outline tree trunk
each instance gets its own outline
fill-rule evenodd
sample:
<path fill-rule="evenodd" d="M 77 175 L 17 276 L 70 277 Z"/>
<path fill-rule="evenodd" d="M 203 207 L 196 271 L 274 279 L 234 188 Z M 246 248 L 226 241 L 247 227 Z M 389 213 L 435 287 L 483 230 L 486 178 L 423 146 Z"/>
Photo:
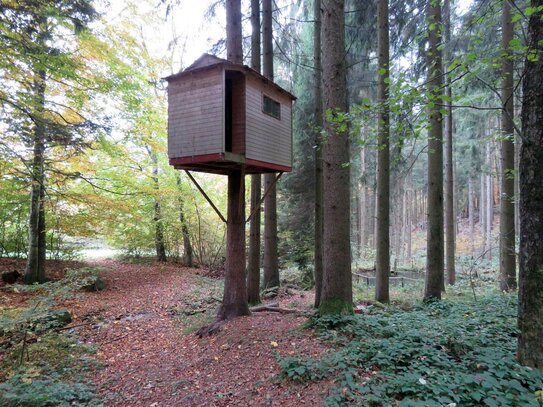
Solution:
<path fill-rule="evenodd" d="M 485 245 L 485 257 L 490 260 L 492 259 L 492 238 L 493 216 L 494 203 L 493 198 L 493 189 L 491 145 L 489 141 L 486 145 L 486 157 L 488 168 L 488 172 L 486 176 L 486 196 L 485 200 L 486 204 L 486 218 Z"/>
<path fill-rule="evenodd" d="M 33 158 L 31 166 L 31 187 L 29 217 L 28 228 L 28 249 L 27 262 L 24 275 L 24 279 L 27 284 L 45 282 L 45 214 L 43 206 L 45 177 L 44 170 L 45 138 L 45 127 L 43 121 L 43 116 L 45 104 L 46 72 L 40 69 L 37 74 L 33 84 L 33 91 L 36 103 L 36 112 L 33 133 Z"/>
<path fill-rule="evenodd" d="M 264 175 L 264 189 L 269 191 L 264 203 L 265 210 L 264 245 L 264 288 L 276 287 L 280 285 L 278 259 L 277 218 L 277 208 L 276 185 L 274 185 L 276 175 L 272 173 Z M 263 72 L 264 76 L 273 81 L 274 77 L 273 56 L 273 38 L 272 15 L 272 0 L 262 0 L 263 18 Z"/>
<path fill-rule="evenodd" d="M 519 289 L 519 320 L 518 359 L 523 364 L 543 370 L 543 201 L 543 173 L 540 166 L 543 161 L 543 55 L 541 43 L 543 43 L 543 0 L 532 0 L 531 5 L 537 11 L 530 16 L 528 26 L 528 40 L 529 52 L 525 64 L 523 86 L 522 125 L 523 141 L 520 154 L 520 204 Z"/>
<path fill-rule="evenodd" d="M 323 148 L 320 132 L 323 124 L 322 101 L 322 71 L 321 48 L 321 0 L 314 0 L 314 17 L 315 21 L 314 32 L 314 87 L 315 119 L 315 181 L 315 220 L 314 267 L 315 289 L 315 296 L 314 307 L 319 307 L 322 290 L 323 266 L 323 164 Z"/>
<path fill-rule="evenodd" d="M 224 295 L 222 304 L 218 312 L 218 319 L 223 320 L 250 314 L 247 299 L 247 293 L 245 273 L 245 200 L 244 171 L 234 170 L 228 175 L 228 203 L 227 246 L 226 271 L 224 286 Z"/>
<path fill-rule="evenodd" d="M 474 193 L 473 182 L 472 178 L 469 178 L 468 183 L 468 213 L 469 231 L 469 235 L 470 251 L 472 257 L 475 251 L 474 224 L 474 210 L 475 212 Z"/>
<path fill-rule="evenodd" d="M 428 61 L 428 97 L 433 106 L 429 108 L 428 153 L 428 203 L 427 250 L 427 261 L 424 299 L 441 299 L 441 292 L 444 285 L 444 252 L 443 223 L 443 142 L 442 116 L 439 105 L 442 99 L 442 60 L 440 47 L 441 43 L 441 0 L 429 2 L 428 9 L 429 40 Z"/>
<path fill-rule="evenodd" d="M 446 118 L 446 151 L 445 186 L 445 242 L 447 283 L 454 286 L 456 277 L 455 272 L 455 243 L 456 238 L 454 196 L 454 173 L 453 150 L 453 125 L 452 96 L 452 87 L 450 75 L 447 75 L 446 84 L 446 92 L 448 97 L 445 103 L 448 112 Z M 446 66 L 450 64 L 452 58 L 450 56 L 452 45 L 450 41 L 451 35 L 451 26 L 450 22 L 451 14 L 450 0 L 444 0 L 444 11 L 445 47 L 447 55 L 445 62 Z"/>
<path fill-rule="evenodd" d="M 342 124 L 339 113 L 346 112 L 346 81 L 344 15 L 344 0 L 322 0 L 323 48 L 323 110 L 331 113 L 331 120 L 326 120 L 325 127 L 327 138 L 323 151 L 324 165 L 324 260 L 322 293 L 319 309 L 320 315 L 352 313 L 352 286 L 350 240 L 350 168 L 345 165 L 350 160 L 348 131 L 341 131 Z"/>
<path fill-rule="evenodd" d="M 510 47 L 510 43 L 513 38 L 513 25 L 511 19 L 511 8 L 509 0 L 504 0 L 502 15 L 502 47 L 505 54 L 502 60 L 502 98 L 503 110 L 501 116 L 501 171 L 500 222 L 500 290 L 507 291 L 515 289 L 517 285 L 516 278 L 515 236 L 514 169 L 515 160 L 513 114 L 514 116 L 513 97 L 513 61 Z"/>
<path fill-rule="evenodd" d="M 179 209 L 179 220 L 181 225 L 181 229 L 183 244 L 183 257 L 182 262 L 185 266 L 190 267 L 194 267 L 193 252 L 190 236 L 184 210 L 184 203 L 180 186 L 181 186 L 181 178 L 178 173 L 176 177 L 176 182 L 179 189 L 178 207 Z"/>
<path fill-rule="evenodd" d="M 157 260 L 160 262 L 165 262 L 167 261 L 165 245 L 164 238 L 164 229 L 162 217 L 161 212 L 161 205 L 159 195 L 158 161 L 156 153 L 148 149 L 149 154 L 153 163 L 153 181 L 155 192 L 154 214 L 155 234 L 155 245 Z"/>
<path fill-rule="evenodd" d="M 261 174 L 255 174 L 251 176 L 251 213 L 253 213 L 250 223 L 250 230 L 247 280 L 248 300 L 249 304 L 257 304 L 261 302 L 260 295 L 260 263 L 261 241 L 261 210 L 255 208 L 260 205 L 261 195 L 262 179 Z M 251 66 L 255 71 L 260 72 L 261 68 L 261 53 L 260 16 L 260 0 L 251 0 L 251 24 L 252 28 L 251 43 Z"/>
<path fill-rule="evenodd" d="M 378 88 L 377 101 L 379 105 L 378 118 L 377 165 L 377 196 L 376 261 L 376 280 L 375 297 L 378 302 L 389 302 L 390 246 L 390 144 L 390 134 L 389 87 L 387 83 L 390 79 L 389 72 L 389 33 L 388 0 L 378 0 Z"/>
<path fill-rule="evenodd" d="M 232 170 L 228 175 L 227 243 L 226 266 L 226 272 L 224 286 L 223 302 L 218 312 L 217 320 L 224 320 L 250 314 L 247 299 L 245 268 L 245 175 L 244 170 Z M 243 63 L 241 27 L 241 0 L 227 0 L 226 6 L 227 24 L 227 53 L 229 61 L 239 64 Z"/>

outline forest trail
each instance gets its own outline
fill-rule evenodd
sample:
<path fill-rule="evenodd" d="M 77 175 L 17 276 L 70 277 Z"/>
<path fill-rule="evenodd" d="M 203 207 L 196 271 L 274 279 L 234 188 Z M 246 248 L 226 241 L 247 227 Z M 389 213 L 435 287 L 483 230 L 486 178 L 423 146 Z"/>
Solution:
<path fill-rule="evenodd" d="M 196 290 L 200 294 L 206 290 L 201 284 L 211 280 L 199 276 L 202 270 L 182 268 L 175 264 L 130 264 L 117 261 L 100 261 L 92 264 L 110 269 L 102 274 L 108 285 L 105 291 L 85 294 L 83 298 L 74 299 L 64 303 L 74 315 L 73 325 L 88 323 L 78 328 L 81 341 L 98 346 L 97 359 L 101 366 L 92 373 L 93 382 L 106 405 L 147 406 L 269 406 L 322 405 L 327 387 L 320 383 L 300 384 L 286 383 L 280 379 L 276 353 L 286 356 L 316 356 L 327 350 L 310 332 L 297 329 L 305 321 L 305 317 L 264 312 L 229 321 L 215 337 L 199 339 L 192 333 L 186 333 L 187 320 L 179 316 L 187 306 L 186 293 Z M 296 292 L 279 300 L 281 306 L 310 307 L 312 297 L 310 293 Z"/>

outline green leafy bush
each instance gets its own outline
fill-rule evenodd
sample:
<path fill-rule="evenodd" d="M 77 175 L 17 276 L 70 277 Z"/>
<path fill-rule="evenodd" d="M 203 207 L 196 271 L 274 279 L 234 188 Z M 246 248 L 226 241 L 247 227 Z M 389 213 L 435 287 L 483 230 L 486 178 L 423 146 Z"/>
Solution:
<path fill-rule="evenodd" d="M 412 310 L 407 311 L 392 307 L 370 307 L 367 314 L 344 317 L 329 317 L 313 322 L 324 338 L 335 342 L 338 348 L 318 361 L 310 359 L 302 360 L 287 358 L 279 361 L 285 376 L 294 380 L 317 380 L 323 377 L 337 377 L 336 386 L 327 397 L 327 405 L 442 406 L 446 405 L 467 406 L 541 406 L 540 392 L 543 388 L 543 375 L 540 371 L 521 366 L 515 361 L 516 330 L 516 302 L 512 296 L 495 294 L 485 297 L 477 303 L 465 300 L 436 302 L 416 305 Z"/>

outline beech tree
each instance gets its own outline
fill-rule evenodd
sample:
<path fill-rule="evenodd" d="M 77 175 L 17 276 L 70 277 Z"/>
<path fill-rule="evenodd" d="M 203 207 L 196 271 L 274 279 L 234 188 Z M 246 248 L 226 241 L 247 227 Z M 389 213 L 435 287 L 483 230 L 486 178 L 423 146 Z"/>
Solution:
<path fill-rule="evenodd" d="M 323 109 L 326 115 L 324 126 L 326 137 L 324 144 L 324 226 L 324 262 L 322 290 L 319 307 L 320 315 L 333 314 L 352 313 L 352 290 L 350 232 L 350 193 L 349 144 L 348 129 L 346 114 L 346 85 L 344 0 L 322 0 L 323 97 Z"/>
<path fill-rule="evenodd" d="M 543 0 L 532 0 L 531 6 L 535 12 L 529 17 L 527 42 L 528 51 L 524 70 L 522 112 L 522 142 L 519 165 L 520 201 L 519 291 L 519 319 L 518 358 L 521 363 L 543 370 L 543 224 L 543 173 L 540 166 L 543 161 L 543 13 Z"/>

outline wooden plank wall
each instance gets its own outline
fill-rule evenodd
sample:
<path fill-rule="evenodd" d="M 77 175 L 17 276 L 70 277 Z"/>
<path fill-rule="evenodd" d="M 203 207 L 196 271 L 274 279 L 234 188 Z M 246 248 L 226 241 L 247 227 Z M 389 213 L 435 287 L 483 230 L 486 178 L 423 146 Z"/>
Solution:
<path fill-rule="evenodd" d="M 246 110 L 247 114 L 246 121 L 246 158 L 267 162 L 279 165 L 292 167 L 292 119 L 291 115 L 292 103 L 289 97 L 274 89 L 266 87 L 264 83 L 258 79 L 248 76 L 246 84 Z M 263 93 L 281 103 L 281 119 L 279 120 L 262 112 L 262 105 Z"/>
<path fill-rule="evenodd" d="M 168 158 L 184 157 L 205 154 L 220 153 L 224 151 L 224 103 L 223 94 L 224 82 L 222 69 L 219 68 L 180 78 L 169 83 L 168 90 Z"/>
<path fill-rule="evenodd" d="M 233 102 L 232 111 L 232 152 L 238 154 L 245 154 L 245 122 L 246 118 L 245 99 L 245 76 L 238 72 L 227 72 L 227 75 L 231 75 L 233 83 L 232 102 Z"/>

